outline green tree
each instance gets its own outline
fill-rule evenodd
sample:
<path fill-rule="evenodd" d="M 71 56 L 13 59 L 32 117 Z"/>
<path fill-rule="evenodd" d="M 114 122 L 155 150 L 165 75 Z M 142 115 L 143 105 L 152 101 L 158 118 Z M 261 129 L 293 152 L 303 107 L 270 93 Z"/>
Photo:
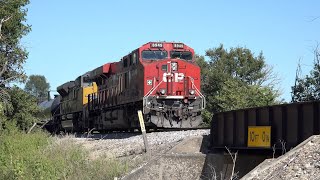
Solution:
<path fill-rule="evenodd" d="M 270 105 L 276 103 L 276 99 L 279 95 L 279 93 L 276 89 L 276 77 L 274 73 L 272 73 L 272 68 L 266 65 L 263 54 L 261 53 L 256 57 L 249 49 L 240 47 L 230 49 L 229 51 L 221 44 L 219 47 L 210 49 L 206 51 L 206 55 L 209 59 L 207 62 L 203 56 L 196 56 L 197 63 L 201 68 L 202 87 L 201 88 L 207 99 L 207 107 L 204 113 L 204 121 L 208 123 L 211 119 L 211 114 L 213 113 L 251 107 Z"/>
<path fill-rule="evenodd" d="M 10 98 L 5 85 L 15 80 L 19 81 L 23 81 L 25 78 L 24 72 L 21 66 L 24 64 L 28 54 L 24 48 L 20 45 L 20 39 L 30 31 L 30 26 L 24 24 L 27 10 L 24 7 L 30 2 L 27 0 L 1 0 L 0 3 L 0 103 L 3 111 Z"/>
<path fill-rule="evenodd" d="M 292 102 L 296 102 L 311 101 L 320 100 L 320 53 L 317 47 L 314 51 L 314 63 L 313 68 L 310 72 L 310 74 L 302 78 L 300 77 L 296 77 L 296 81 L 294 86 L 290 87 L 292 88 Z"/>
<path fill-rule="evenodd" d="M 18 107 L 24 107 L 23 103 L 27 103 L 31 100 L 25 98 L 26 102 L 22 102 L 21 106 L 16 103 L 19 102 L 16 98 L 17 97 L 15 93 L 18 93 L 16 88 L 9 88 L 7 84 L 14 82 L 24 82 L 26 78 L 23 68 L 23 66 L 27 58 L 28 53 L 24 47 L 20 43 L 21 38 L 30 32 L 31 29 L 29 25 L 25 24 L 26 20 L 27 10 L 25 7 L 29 2 L 29 0 L 0 0 L 0 112 L 0 126 L 2 127 L 5 119 L 9 120 L 11 118 L 18 119 L 18 111 L 22 109 Z M 21 127 L 25 127 L 25 125 L 21 125 Z"/>
<path fill-rule="evenodd" d="M 8 91 L 10 96 L 10 106 L 7 111 L 6 115 L 8 120 L 15 122 L 20 129 L 22 130 L 26 130 L 30 128 L 33 124 L 34 123 L 38 121 L 37 115 L 40 113 L 40 110 L 38 106 L 37 107 L 37 102 L 36 98 L 31 95 L 23 90 L 15 86 L 16 87 L 13 87 Z"/>
<path fill-rule="evenodd" d="M 36 97 L 38 100 L 38 102 L 41 102 L 46 100 L 48 95 L 47 94 L 50 88 L 50 86 L 46 79 L 43 75 L 30 75 L 28 79 L 25 86 L 25 91 Z"/>
<path fill-rule="evenodd" d="M 6 84 L 16 80 L 21 81 L 25 80 L 25 74 L 23 70 L 23 65 L 27 58 L 28 54 L 25 48 L 21 47 L 20 39 L 28 33 L 31 29 L 29 25 L 23 24 L 26 20 L 27 10 L 25 7 L 29 2 L 29 0 L 1 0 L 0 3 L 0 86 L 2 87 Z"/>

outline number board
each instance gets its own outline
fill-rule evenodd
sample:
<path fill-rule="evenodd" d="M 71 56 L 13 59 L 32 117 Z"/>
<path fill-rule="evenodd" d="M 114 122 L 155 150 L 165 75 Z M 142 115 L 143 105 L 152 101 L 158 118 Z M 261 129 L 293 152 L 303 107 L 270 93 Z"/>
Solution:
<path fill-rule="evenodd" d="M 180 43 L 174 43 L 173 46 L 174 48 L 179 49 L 183 49 L 184 48 L 184 44 Z"/>
<path fill-rule="evenodd" d="M 248 147 L 253 147 L 270 148 L 271 146 L 271 126 L 248 126 Z"/>
<path fill-rule="evenodd" d="M 151 46 L 151 48 L 162 48 L 163 46 L 163 44 L 161 43 L 153 43 L 149 46 Z"/>

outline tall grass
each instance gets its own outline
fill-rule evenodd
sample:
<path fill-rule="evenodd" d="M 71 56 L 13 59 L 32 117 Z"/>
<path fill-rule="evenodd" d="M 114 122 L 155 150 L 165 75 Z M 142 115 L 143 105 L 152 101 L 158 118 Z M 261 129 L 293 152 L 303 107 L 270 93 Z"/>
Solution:
<path fill-rule="evenodd" d="M 80 145 L 76 145 L 72 140 L 62 141 L 57 141 L 45 133 L 40 131 L 29 134 L 15 130 L 12 130 L 0 133 L 0 179 L 113 179 L 114 177 L 118 177 L 127 171 L 127 163 L 104 157 L 102 157 L 95 160 L 88 160 L 88 152 L 83 149 Z"/>

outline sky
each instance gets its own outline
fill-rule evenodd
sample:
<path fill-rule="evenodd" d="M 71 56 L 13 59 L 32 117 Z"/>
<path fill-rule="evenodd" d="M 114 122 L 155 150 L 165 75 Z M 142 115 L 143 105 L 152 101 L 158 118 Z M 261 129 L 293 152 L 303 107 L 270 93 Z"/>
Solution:
<path fill-rule="evenodd" d="M 193 48 L 197 54 L 204 55 L 207 49 L 217 47 L 222 43 L 225 48 L 238 47 L 245 47 L 249 49 L 257 56 L 262 50 L 266 63 L 271 66 L 280 80 L 279 87 L 282 93 L 281 97 L 287 101 L 291 100 L 291 87 L 294 83 L 297 65 L 300 58 L 302 69 L 302 74 L 308 74 L 313 65 L 313 50 L 320 41 L 320 1 L 316 0 L 302 1 L 295 0 L 269 1 L 221 1 L 205 0 L 201 1 L 181 0 L 168 0 L 154 1 L 138 0 L 134 1 L 124 0 L 113 1 L 99 0 L 92 1 L 74 0 L 31 0 L 28 9 L 27 24 L 32 25 L 32 31 L 22 39 L 22 45 L 26 47 L 29 53 L 25 68 L 27 75 L 35 74 L 44 75 L 50 84 L 53 91 L 56 87 L 106 63 L 120 60 L 123 56 L 142 45 L 151 41 L 169 41 L 182 42 Z"/>

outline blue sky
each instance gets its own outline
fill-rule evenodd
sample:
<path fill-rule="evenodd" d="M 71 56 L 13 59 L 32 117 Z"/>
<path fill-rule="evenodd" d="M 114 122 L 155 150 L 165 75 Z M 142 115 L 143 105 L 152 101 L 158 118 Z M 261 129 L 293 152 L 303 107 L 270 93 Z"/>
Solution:
<path fill-rule="evenodd" d="M 280 87 L 283 93 L 281 97 L 288 101 L 290 100 L 291 87 L 294 83 L 296 69 L 298 60 L 301 59 L 303 73 L 308 74 L 313 61 L 313 55 L 312 51 L 320 40 L 320 20 L 319 15 L 320 1 L 315 0 L 305 1 L 290 0 L 276 1 L 205 1 L 171 0 L 151 1 L 142 0 L 138 1 L 115 1 L 97 0 L 93 1 L 69 0 L 30 0 L 27 23 L 32 25 L 32 31 L 21 41 L 30 53 L 25 68 L 28 75 L 33 74 L 45 75 L 53 90 L 64 82 L 72 80 L 83 73 L 108 62 L 117 61 L 123 56 L 145 43 L 151 41 L 180 41 L 194 48 L 197 54 L 204 55 L 206 50 L 218 46 L 221 42 L 227 48 L 240 46 L 250 48 L 257 56 L 260 51 L 264 52 L 267 64 L 272 65 L 280 80 Z"/>

